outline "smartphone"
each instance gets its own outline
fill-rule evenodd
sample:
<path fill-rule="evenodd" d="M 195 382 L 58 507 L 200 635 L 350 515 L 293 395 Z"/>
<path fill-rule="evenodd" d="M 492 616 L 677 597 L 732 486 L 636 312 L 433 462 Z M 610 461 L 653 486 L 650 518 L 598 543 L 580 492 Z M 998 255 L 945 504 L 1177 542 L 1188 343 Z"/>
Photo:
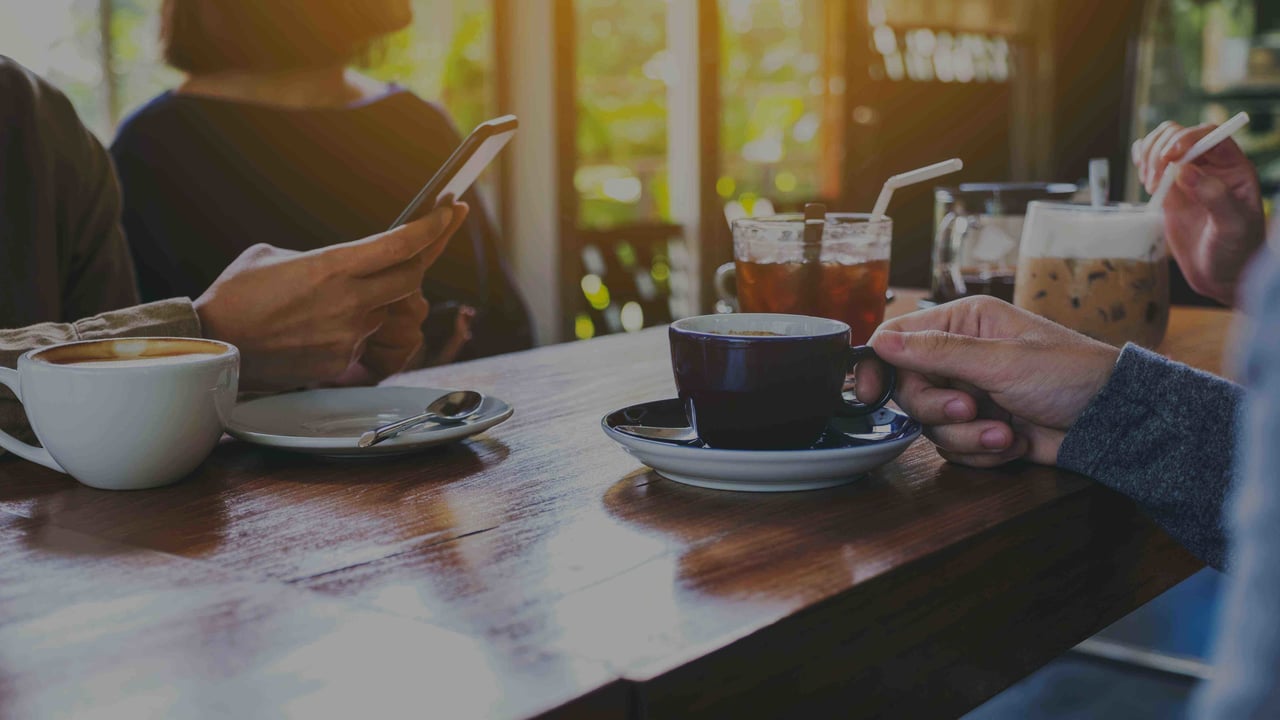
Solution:
<path fill-rule="evenodd" d="M 518 119 L 511 114 L 490 120 L 478 125 L 420 191 L 388 229 L 394 229 L 429 213 L 446 199 L 458 199 L 469 189 L 482 172 L 513 137 L 518 127 Z"/>

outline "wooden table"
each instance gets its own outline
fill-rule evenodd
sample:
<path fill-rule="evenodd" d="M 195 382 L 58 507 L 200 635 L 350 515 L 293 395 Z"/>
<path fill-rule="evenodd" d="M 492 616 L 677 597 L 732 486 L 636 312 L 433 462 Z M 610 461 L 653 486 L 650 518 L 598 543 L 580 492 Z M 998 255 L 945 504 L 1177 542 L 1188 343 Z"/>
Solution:
<path fill-rule="evenodd" d="M 684 715 L 952 717 L 969 709 L 1190 574 L 1200 566 L 1122 498 L 1076 475 L 1027 465 L 985 472 L 944 464 L 925 440 L 862 481 L 833 490 L 771 495 L 725 493 L 685 487 L 657 477 L 608 441 L 597 426 L 602 415 L 625 404 L 674 395 L 664 329 L 653 330 L 404 375 L 395 384 L 479 388 L 515 405 L 514 419 L 462 445 L 397 460 L 350 462 L 305 459 L 227 440 L 192 478 L 169 488 L 132 493 L 95 491 L 24 461 L 0 458 L 0 716 L 327 717 L 668 717 Z M 1166 352 L 1215 371 L 1230 319 L 1222 310 L 1175 310 Z M 904 291 L 891 309 L 909 311 L 918 295 Z"/>

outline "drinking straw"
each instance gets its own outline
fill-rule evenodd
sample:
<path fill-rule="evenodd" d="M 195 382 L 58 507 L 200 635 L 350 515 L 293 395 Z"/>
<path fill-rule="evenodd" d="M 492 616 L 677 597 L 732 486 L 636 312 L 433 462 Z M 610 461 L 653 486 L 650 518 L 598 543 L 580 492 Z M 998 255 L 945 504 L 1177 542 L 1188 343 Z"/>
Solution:
<path fill-rule="evenodd" d="M 819 203 L 807 203 L 804 207 L 803 252 L 803 261 L 801 267 L 801 282 L 800 295 L 803 305 L 802 313 L 817 314 L 820 290 L 822 269 L 821 264 L 821 249 L 826 220 L 826 205 Z"/>
<path fill-rule="evenodd" d="M 1248 114 L 1242 111 L 1225 122 L 1196 142 L 1180 161 L 1170 164 L 1166 169 L 1156 190 L 1152 195 L 1148 208 L 1154 210 L 1162 209 L 1164 200 L 1182 167 L 1191 162 L 1229 137 L 1249 123 L 1250 119 Z"/>
<path fill-rule="evenodd" d="M 805 247 L 805 262 L 814 262 L 820 258 L 820 251 L 826 219 L 826 205 L 819 203 L 807 203 L 804 207 L 804 226 L 803 239 Z"/>
<path fill-rule="evenodd" d="M 1089 161 L 1089 171 L 1090 202 L 1093 207 L 1100 207 L 1106 204 L 1109 198 L 1109 164 L 1107 158 L 1096 158 Z"/>
<path fill-rule="evenodd" d="M 945 161 L 893 176 L 886 181 L 872 211 L 871 216 L 872 221 L 883 219 L 893 193 L 895 189 L 919 183 L 958 171 L 963 168 L 963 163 L 958 157 Z"/>

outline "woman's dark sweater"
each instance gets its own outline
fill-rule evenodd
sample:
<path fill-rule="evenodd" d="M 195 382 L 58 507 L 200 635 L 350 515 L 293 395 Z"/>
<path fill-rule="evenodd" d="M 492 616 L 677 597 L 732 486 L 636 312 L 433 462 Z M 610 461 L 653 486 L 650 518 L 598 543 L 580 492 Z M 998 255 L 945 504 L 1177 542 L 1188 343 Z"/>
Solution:
<path fill-rule="evenodd" d="M 394 88 L 377 98 L 342 108 L 292 109 L 168 92 L 155 98 L 125 121 L 111 149 L 123 186 L 123 227 L 133 253 L 143 300 L 200 295 L 233 259 L 250 246 L 260 242 L 291 249 L 308 250 L 375 234 L 384 231 L 461 141 L 446 112 L 405 90 Z M 473 190 L 464 196 L 472 215 L 426 275 L 423 290 L 433 309 L 425 327 L 428 348 L 439 347 L 452 331 L 450 303 L 469 304 L 479 311 L 473 325 L 473 340 L 463 349 L 460 360 L 523 349 L 532 346 L 531 324 L 526 308 L 499 253 L 496 231 L 485 205 Z"/>

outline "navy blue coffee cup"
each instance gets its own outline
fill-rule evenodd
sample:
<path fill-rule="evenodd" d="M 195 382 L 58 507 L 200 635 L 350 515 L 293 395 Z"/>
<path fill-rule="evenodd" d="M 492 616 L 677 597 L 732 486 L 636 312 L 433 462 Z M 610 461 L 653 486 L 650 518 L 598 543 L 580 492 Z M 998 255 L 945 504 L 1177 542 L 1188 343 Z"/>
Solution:
<path fill-rule="evenodd" d="M 702 441 L 712 448 L 773 450 L 807 448 L 819 441 L 832 417 L 866 415 L 883 406 L 891 398 L 895 382 L 894 368 L 879 361 L 869 346 L 850 347 L 850 326 L 840 321 L 806 316 L 774 314 L 740 313 L 700 316 L 679 320 L 670 325 L 669 336 L 675 384 L 691 425 Z M 870 359 L 883 363 L 887 381 L 881 397 L 873 404 L 865 405 L 844 399 L 841 394 L 846 376 L 859 361 Z"/>

